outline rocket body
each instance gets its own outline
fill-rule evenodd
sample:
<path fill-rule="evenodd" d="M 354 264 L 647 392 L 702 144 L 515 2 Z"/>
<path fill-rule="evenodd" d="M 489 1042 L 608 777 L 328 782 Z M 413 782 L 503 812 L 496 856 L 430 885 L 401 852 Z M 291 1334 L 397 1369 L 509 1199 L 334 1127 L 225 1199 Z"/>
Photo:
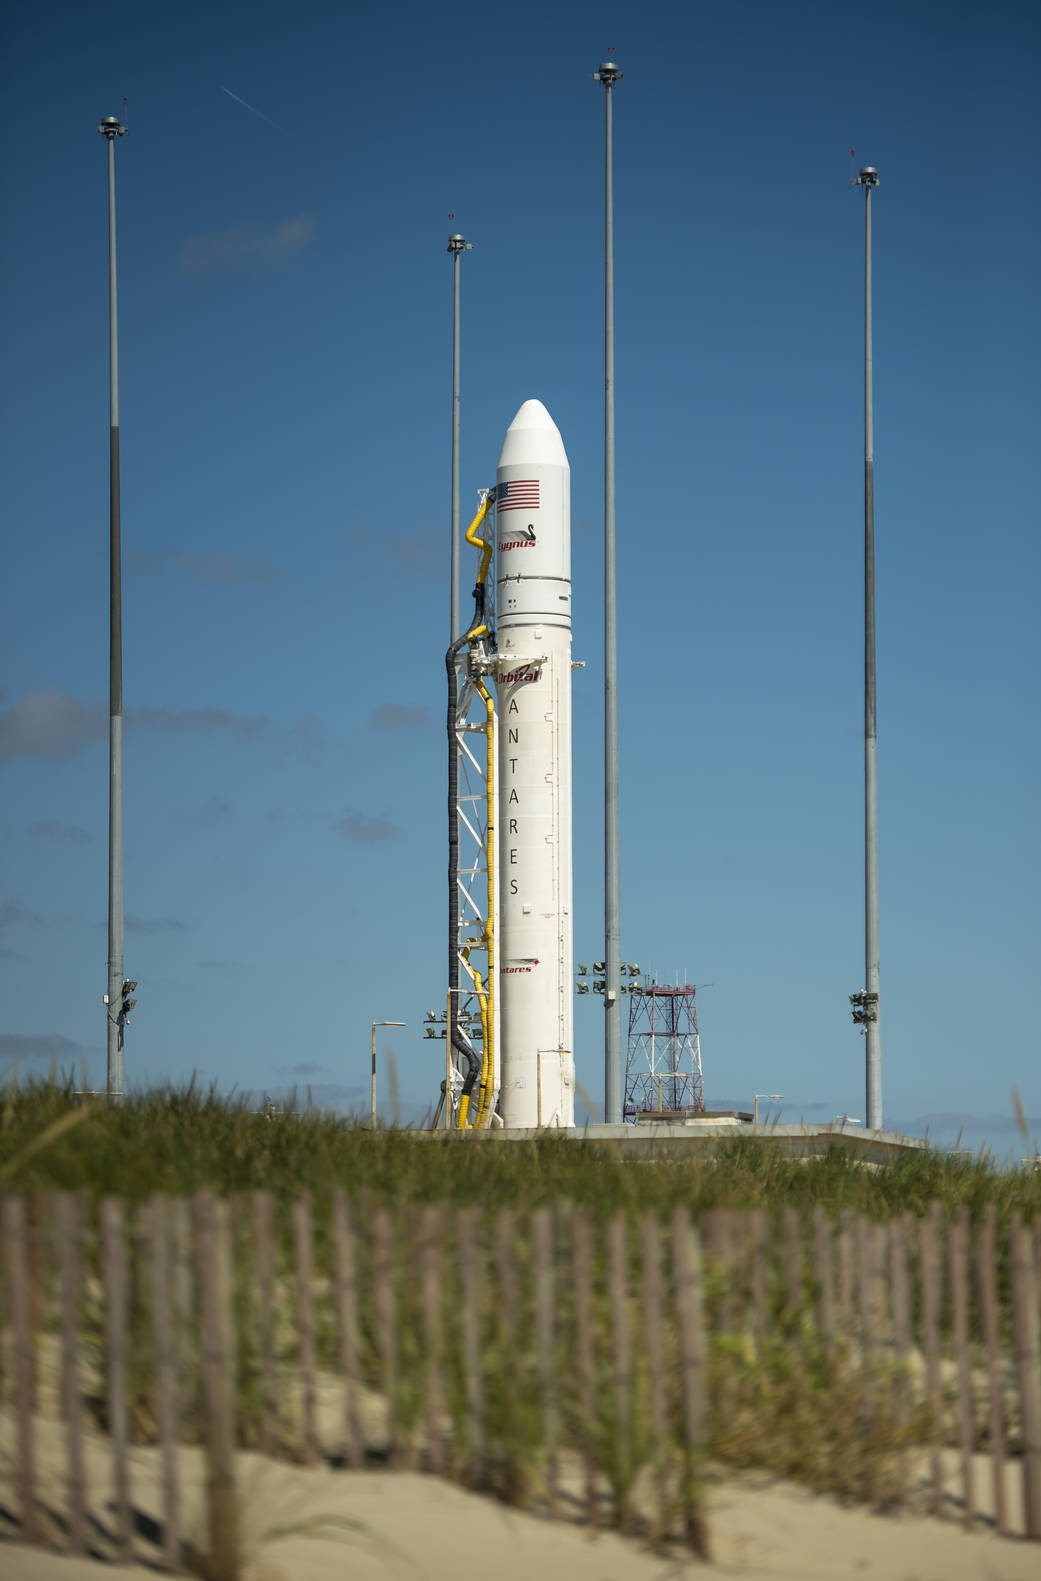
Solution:
<path fill-rule="evenodd" d="M 524 402 L 506 433 L 498 464 L 496 557 L 498 654 L 496 679 L 499 728 L 499 1025 L 501 1065 L 500 1110 L 505 1127 L 572 1126 L 574 1122 L 572 858 L 570 472 L 561 436 L 545 407 L 536 399 Z"/>

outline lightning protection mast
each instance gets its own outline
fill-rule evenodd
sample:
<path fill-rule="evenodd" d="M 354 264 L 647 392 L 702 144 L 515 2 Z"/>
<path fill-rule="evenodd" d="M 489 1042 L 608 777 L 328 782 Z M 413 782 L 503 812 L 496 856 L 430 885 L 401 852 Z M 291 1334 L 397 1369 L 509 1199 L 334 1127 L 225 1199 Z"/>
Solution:
<path fill-rule="evenodd" d="M 451 534 L 450 557 L 450 642 L 454 642 L 460 634 L 460 261 L 462 253 L 472 248 L 461 234 L 451 234 L 448 240 L 447 252 L 453 257 L 453 340 L 451 446 Z"/>
<path fill-rule="evenodd" d="M 864 475 L 865 657 L 864 690 L 865 755 L 865 987 L 852 998 L 854 1021 L 863 1026 L 866 1042 L 866 1127 L 876 1130 L 883 1128 L 880 1020 L 880 950 L 879 943 L 876 664 L 872 304 L 872 248 L 871 205 L 872 191 L 880 183 L 876 168 L 865 165 L 853 182 L 865 188 L 864 357 Z"/>
<path fill-rule="evenodd" d="M 109 1098 L 122 1099 L 124 1092 L 124 1025 L 132 1005 L 128 995 L 136 985 L 123 978 L 124 924 L 123 907 L 122 686 L 121 557 L 117 285 L 116 264 L 115 143 L 128 130 L 115 116 L 104 117 L 97 129 L 107 141 L 109 276 L 109 391 L 110 413 L 109 463 L 110 481 L 110 664 L 108 950 L 106 1009 L 107 1091 Z"/>
<path fill-rule="evenodd" d="M 605 356 L 604 535 L 605 615 L 604 619 L 605 799 L 605 1119 L 608 1124 L 622 1123 L 620 915 L 619 774 L 617 672 L 614 359 L 613 158 L 612 89 L 623 74 L 610 58 L 593 75 L 605 88 Z"/>

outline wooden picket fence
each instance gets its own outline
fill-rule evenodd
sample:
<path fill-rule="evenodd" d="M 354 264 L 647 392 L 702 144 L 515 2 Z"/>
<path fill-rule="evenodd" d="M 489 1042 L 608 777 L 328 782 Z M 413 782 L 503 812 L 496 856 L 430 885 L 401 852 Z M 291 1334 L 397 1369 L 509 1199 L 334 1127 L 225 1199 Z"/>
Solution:
<path fill-rule="evenodd" d="M 964 1208 L 949 1222 L 940 1206 L 883 1223 L 824 1214 L 676 1210 L 670 1222 L 621 1212 L 602 1220 L 570 1202 L 488 1214 L 443 1203 L 395 1207 L 338 1189 L 320 1214 L 306 1195 L 283 1206 L 265 1191 L 225 1200 L 208 1193 L 135 1205 L 62 1194 L 1 1199 L 0 1413 L 12 1430 L 15 1517 L 20 1538 L 85 1553 L 90 1506 L 83 1431 L 89 1403 L 111 1455 L 111 1548 L 118 1559 L 134 1554 L 133 1448 L 152 1444 L 161 1469 L 160 1561 L 173 1573 L 204 1552 L 206 1573 L 218 1581 L 238 1577 L 242 1544 L 238 1452 L 246 1447 L 303 1464 L 416 1466 L 549 1512 L 706 1548 L 701 1476 L 709 1456 L 727 1460 L 730 1424 L 769 1414 L 773 1378 L 794 1373 L 801 1398 L 834 1407 L 831 1378 L 852 1391 L 838 1428 L 850 1440 L 891 1431 L 891 1474 L 883 1490 L 866 1460 L 861 1496 L 907 1500 L 913 1454 L 932 1453 L 930 1505 L 939 1516 L 947 1505 L 940 1450 L 959 1450 L 961 1518 L 969 1529 L 979 1521 L 974 1451 L 990 1451 L 993 1526 L 1007 1534 L 1006 1461 L 1021 1462 L 1025 1536 L 1041 1541 L 1041 1223 L 1026 1227 L 1015 1213 L 999 1235 L 993 1206 L 973 1226 Z M 183 1526 L 183 1445 L 203 1446 L 207 1535 L 187 1556 Z M 38 1474 L 35 1449 L 47 1397 L 64 1433 L 64 1474 L 57 1487 Z"/>

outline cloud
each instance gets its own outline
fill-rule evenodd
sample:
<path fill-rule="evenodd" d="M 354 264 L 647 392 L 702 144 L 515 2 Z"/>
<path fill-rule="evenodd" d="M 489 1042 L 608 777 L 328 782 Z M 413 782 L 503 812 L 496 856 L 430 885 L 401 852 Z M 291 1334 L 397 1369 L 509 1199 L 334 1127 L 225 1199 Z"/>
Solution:
<path fill-rule="evenodd" d="M 44 919 L 38 914 L 25 907 L 21 900 L 13 897 L 0 901 L 0 929 L 25 923 L 39 923 Z"/>
<path fill-rule="evenodd" d="M 29 832 L 34 837 L 76 844 L 89 843 L 94 838 L 89 832 L 78 826 L 65 825 L 53 820 L 37 820 L 32 823 Z"/>
<path fill-rule="evenodd" d="M 1020 1133 L 1020 1127 L 1014 1115 L 980 1115 L 960 1113 L 932 1113 L 918 1118 L 908 1123 L 916 1130 L 948 1134 L 961 1132 L 986 1135 L 1016 1135 Z M 1041 1116 L 1026 1116 L 1026 1125 L 1031 1132 L 1041 1129 Z"/>
<path fill-rule="evenodd" d="M 193 581 L 226 587 L 265 584 L 270 584 L 284 575 L 284 571 L 268 556 L 235 556 L 218 549 L 202 555 L 165 549 L 134 549 L 128 556 L 129 565 L 135 570 L 150 575 L 163 575 L 171 569 L 181 570 Z"/>
<path fill-rule="evenodd" d="M 400 837 L 400 829 L 388 820 L 359 813 L 355 813 L 335 823 L 334 828 L 343 834 L 344 839 L 352 843 L 365 844 L 377 844 L 395 840 Z"/>
<path fill-rule="evenodd" d="M 128 931 L 151 935 L 167 933 L 186 933 L 192 925 L 186 920 L 174 917 L 148 918 L 129 913 L 124 922 Z"/>
<path fill-rule="evenodd" d="M 55 689 L 28 694 L 0 715 L 0 759 L 20 757 L 71 757 L 93 742 L 107 736 L 108 723 L 106 711 L 101 704 L 87 705 Z"/>
<path fill-rule="evenodd" d="M 0 715 L 0 760 L 21 757 L 70 758 L 108 735 L 107 709 L 101 704 L 86 704 L 66 694 L 54 690 L 28 694 Z M 307 714 L 276 731 L 267 715 L 246 715 L 222 708 L 188 708 L 165 705 L 127 709 L 124 722 L 129 729 L 150 729 L 174 735 L 197 734 L 228 737 L 242 742 L 283 741 L 295 750 L 321 745 L 326 735 L 322 721 Z"/>
<path fill-rule="evenodd" d="M 252 741 L 268 732 L 270 722 L 267 716 L 248 716 L 217 708 L 178 708 L 168 705 L 160 707 L 142 707 L 128 710 L 126 718 L 128 726 L 153 728 L 173 734 L 197 733 L 210 734 L 226 734 L 243 741 Z"/>
<path fill-rule="evenodd" d="M 56 1058 L 60 1060 L 71 1060 L 79 1058 L 84 1051 L 81 1044 L 58 1034 L 24 1034 L 0 1033 L 0 1059 L 45 1058 Z"/>
<path fill-rule="evenodd" d="M 426 725 L 431 718 L 431 710 L 425 706 L 413 706 L 395 703 L 385 703 L 376 708 L 371 715 L 370 723 L 374 728 L 382 730 L 409 730 Z"/>
<path fill-rule="evenodd" d="M 291 1076 L 309 1077 L 320 1073 L 327 1068 L 320 1063 L 310 1062 L 303 1062 L 292 1066 L 283 1068 L 284 1073 Z"/>
<path fill-rule="evenodd" d="M 222 273 L 252 272 L 278 266 L 310 245 L 315 236 L 315 223 L 313 214 L 303 213 L 269 228 L 239 227 L 186 237 L 182 243 L 179 262 L 182 272 L 198 277 Z"/>

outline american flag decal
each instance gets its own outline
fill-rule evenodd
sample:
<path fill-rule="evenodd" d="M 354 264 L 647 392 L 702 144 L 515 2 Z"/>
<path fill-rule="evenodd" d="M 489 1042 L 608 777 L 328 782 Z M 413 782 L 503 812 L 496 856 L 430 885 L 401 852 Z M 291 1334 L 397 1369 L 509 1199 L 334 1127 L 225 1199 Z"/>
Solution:
<path fill-rule="evenodd" d="M 540 489 L 539 480 L 516 480 L 500 483 L 498 487 L 497 506 L 500 512 L 510 510 L 537 510 L 540 504 Z"/>

